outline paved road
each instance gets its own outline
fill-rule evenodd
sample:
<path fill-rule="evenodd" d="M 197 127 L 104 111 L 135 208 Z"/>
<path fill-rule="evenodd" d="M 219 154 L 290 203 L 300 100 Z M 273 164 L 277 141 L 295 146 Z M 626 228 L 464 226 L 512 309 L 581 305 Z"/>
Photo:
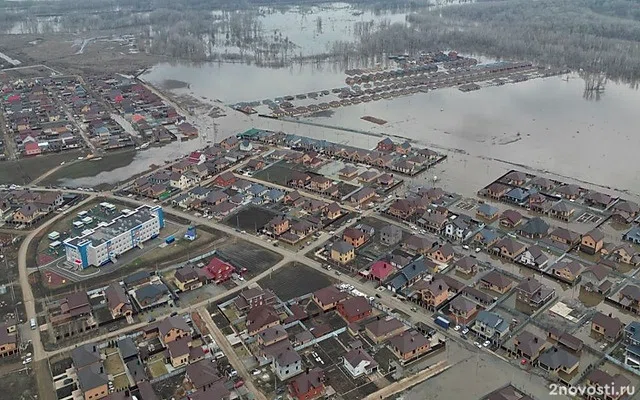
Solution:
<path fill-rule="evenodd" d="M 199 313 L 203 319 L 212 335 L 227 357 L 230 363 L 243 379 L 248 390 L 255 395 L 255 399 L 262 400 L 267 400 L 266 396 L 254 386 L 253 381 L 250 374 L 247 370 L 244 364 L 237 355 L 228 341 L 225 336 L 215 324 L 206 308 L 204 307 L 198 310 Z"/>

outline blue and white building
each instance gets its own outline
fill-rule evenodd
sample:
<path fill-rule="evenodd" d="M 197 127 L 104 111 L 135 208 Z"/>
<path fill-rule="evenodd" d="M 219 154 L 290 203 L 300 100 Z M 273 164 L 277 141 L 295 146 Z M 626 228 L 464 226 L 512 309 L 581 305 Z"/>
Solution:
<path fill-rule="evenodd" d="M 118 256 L 136 247 L 141 247 L 143 243 L 158 236 L 159 232 L 165 225 L 163 210 L 160 206 L 143 205 L 132 211 L 123 211 L 123 215 L 118 216 L 108 223 L 102 222 L 95 228 L 84 231 L 82 235 L 64 240 L 67 263 L 84 268 L 91 266 L 99 267 L 110 262 L 115 262 Z"/>

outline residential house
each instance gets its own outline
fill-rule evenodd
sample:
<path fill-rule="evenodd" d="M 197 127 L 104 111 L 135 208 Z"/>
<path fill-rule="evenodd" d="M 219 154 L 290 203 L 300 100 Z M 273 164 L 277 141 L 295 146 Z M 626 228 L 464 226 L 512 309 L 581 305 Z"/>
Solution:
<path fill-rule="evenodd" d="M 608 393 L 605 398 L 608 400 L 623 400 L 628 398 L 633 395 L 629 393 L 629 390 L 632 386 L 630 380 L 620 373 L 613 375 L 598 369 L 594 369 L 587 376 L 584 384 L 589 388 L 595 388 L 592 393 Z M 587 400 L 598 400 L 601 398 L 596 395 L 592 396 L 589 394 L 592 390 L 588 389 L 586 397 Z"/>
<path fill-rule="evenodd" d="M 12 355 L 18 352 L 18 342 L 16 334 L 16 328 L 13 322 L 5 322 L 0 324 L 0 357 L 4 357 Z"/>
<path fill-rule="evenodd" d="M 570 203 L 564 200 L 560 200 L 552 205 L 549 210 L 549 215 L 555 218 L 565 221 L 569 221 L 574 213 L 576 208 Z"/>
<path fill-rule="evenodd" d="M 510 290 L 514 283 L 514 280 L 503 274 L 499 272 L 494 269 L 483 276 L 480 280 L 480 286 L 485 289 L 491 290 L 498 293 L 503 294 Z"/>
<path fill-rule="evenodd" d="M 524 173 L 519 171 L 511 171 L 501 178 L 501 181 L 516 186 L 521 186 L 525 184 L 527 177 L 528 176 Z"/>
<path fill-rule="evenodd" d="M 447 237 L 459 242 L 461 242 L 469 238 L 472 233 L 470 225 L 462 216 L 458 216 L 458 218 L 449 221 L 445 223 L 444 234 Z"/>
<path fill-rule="evenodd" d="M 492 246 L 492 251 L 500 256 L 511 260 L 515 260 L 520 254 L 526 250 L 526 246 L 510 237 L 505 237 Z"/>
<path fill-rule="evenodd" d="M 415 359 L 428 352 L 430 348 L 430 341 L 418 332 L 414 330 L 408 330 L 410 331 L 405 331 L 396 336 L 392 337 L 389 341 L 388 346 L 395 355 L 403 362 Z"/>
<path fill-rule="evenodd" d="M 274 326 L 280 324 L 280 319 L 278 314 L 272 305 L 266 303 L 265 305 L 257 306 L 251 309 L 248 313 L 246 319 L 247 332 L 251 337 L 266 329 Z"/>
<path fill-rule="evenodd" d="M 477 259 L 469 256 L 464 256 L 458 260 L 454 263 L 456 271 L 466 275 L 474 275 L 477 270 L 478 264 Z"/>
<path fill-rule="evenodd" d="M 634 226 L 628 231 L 623 235 L 623 240 L 636 244 L 640 244 L 640 226 Z"/>
<path fill-rule="evenodd" d="M 449 287 L 443 280 L 439 279 L 434 279 L 423 288 L 419 289 L 420 295 L 420 300 L 423 306 L 430 310 L 434 310 L 438 307 L 448 299 Z"/>
<path fill-rule="evenodd" d="M 543 177 L 537 176 L 533 178 L 532 178 L 529 184 L 533 187 L 541 191 L 548 192 L 552 190 L 556 185 L 552 180 Z"/>
<path fill-rule="evenodd" d="M 213 181 L 214 184 L 220 187 L 230 187 L 236 180 L 237 179 L 233 173 L 229 171 L 227 171 L 217 176 Z"/>
<path fill-rule="evenodd" d="M 202 360 L 192 364 L 189 364 L 186 368 L 185 380 L 194 388 L 199 392 L 216 393 L 217 399 L 228 399 L 229 393 L 225 385 L 225 378 L 219 375 L 217 363 L 206 360 Z"/>
<path fill-rule="evenodd" d="M 516 262 L 531 268 L 538 270 L 542 269 L 546 265 L 548 261 L 547 255 L 543 252 L 541 248 L 536 245 L 531 245 L 522 253 L 516 258 Z"/>
<path fill-rule="evenodd" d="M 551 373 L 568 375 L 572 375 L 577 370 L 579 362 L 579 358 L 568 352 L 562 348 L 552 347 L 542 353 L 539 357 L 538 362 L 538 366 L 542 369 Z"/>
<path fill-rule="evenodd" d="M 342 238 L 345 242 L 349 243 L 353 247 L 357 248 L 363 245 L 367 239 L 365 234 L 366 233 L 358 229 L 349 227 L 344 230 Z"/>
<path fill-rule="evenodd" d="M 473 325 L 472 328 L 478 335 L 495 343 L 499 343 L 500 339 L 507 335 L 509 331 L 509 324 L 498 314 L 484 310 L 483 310 L 478 313 Z"/>
<path fill-rule="evenodd" d="M 337 219 L 338 218 L 342 215 L 342 210 L 339 204 L 335 202 L 329 204 L 325 210 L 325 215 L 328 219 L 333 220 Z"/>
<path fill-rule="evenodd" d="M 350 200 L 353 203 L 357 205 L 362 205 L 376 196 L 375 190 L 371 187 L 364 187 L 351 195 Z"/>
<path fill-rule="evenodd" d="M 109 380 L 102 363 L 96 363 L 77 370 L 76 374 L 77 376 L 78 387 L 82 392 L 85 400 L 96 400 L 104 398 L 109 395 L 109 391 L 108 386 Z"/>
<path fill-rule="evenodd" d="M 445 243 L 436 249 L 432 249 L 430 253 L 428 254 L 429 258 L 436 262 L 443 263 L 447 263 L 453 259 L 455 255 L 453 248 L 449 243 Z"/>
<path fill-rule="evenodd" d="M 382 243 L 388 246 L 392 246 L 398 244 L 402 239 L 402 230 L 399 226 L 389 224 L 380 229 L 380 239 Z"/>
<path fill-rule="evenodd" d="M 338 304 L 344 301 L 349 297 L 348 294 L 337 289 L 335 286 L 332 285 L 314 292 L 312 297 L 314 301 L 323 311 L 327 311 L 337 307 Z"/>
<path fill-rule="evenodd" d="M 628 283 L 625 287 L 618 292 L 617 299 L 620 305 L 626 310 L 628 310 L 638 314 L 640 313 L 640 287 Z"/>
<path fill-rule="evenodd" d="M 554 264 L 551 272 L 557 277 L 569 283 L 574 283 L 577 279 L 584 268 L 582 264 L 574 260 L 566 262 L 562 262 Z"/>
<path fill-rule="evenodd" d="M 584 196 L 585 204 L 599 208 L 606 209 L 612 201 L 612 197 L 608 195 L 600 192 L 594 191 L 590 191 Z"/>
<path fill-rule="evenodd" d="M 423 236 L 415 235 L 411 235 L 404 240 L 401 246 L 406 250 L 416 254 L 426 255 L 430 253 L 434 247 L 438 245 L 437 241 Z"/>
<path fill-rule="evenodd" d="M 581 251 L 592 255 L 598 253 L 602 248 L 604 244 L 604 235 L 600 230 L 594 229 L 587 233 L 582 236 L 580 247 Z"/>
<path fill-rule="evenodd" d="M 517 187 L 508 191 L 501 199 L 505 201 L 519 205 L 525 205 L 531 193 L 527 190 L 519 187 Z"/>
<path fill-rule="evenodd" d="M 331 186 L 332 184 L 332 180 L 324 176 L 319 175 L 315 175 L 311 178 L 310 185 L 310 189 L 313 190 L 321 192 L 327 191 Z"/>
<path fill-rule="evenodd" d="M 133 310 L 130 300 L 123 287 L 119 283 L 115 282 L 109 285 L 105 291 L 105 295 L 109 309 L 113 318 L 115 319 L 121 317 L 121 316 L 128 317 L 132 316 Z"/>
<path fill-rule="evenodd" d="M 399 334 L 408 328 L 403 323 L 396 319 L 388 316 L 389 317 L 377 317 L 377 319 L 369 323 L 365 327 L 365 332 L 375 343 L 379 344 L 390 338 Z"/>
<path fill-rule="evenodd" d="M 240 143 L 237 137 L 235 136 L 230 136 L 230 137 L 223 139 L 219 144 L 220 147 L 226 150 L 230 150 L 238 146 Z"/>
<path fill-rule="evenodd" d="M 498 208 L 487 203 L 483 203 L 478 207 L 476 211 L 476 215 L 478 218 L 482 218 L 489 221 L 493 221 L 499 214 L 499 210 Z"/>
<path fill-rule="evenodd" d="M 324 378 L 324 373 L 319 369 L 312 369 L 301 374 L 291 381 L 289 385 L 289 392 L 292 397 L 297 400 L 309 400 L 320 397 L 325 393 Z"/>
<path fill-rule="evenodd" d="M 199 273 L 201 270 L 189 265 L 187 265 L 177 269 L 174 274 L 174 281 L 177 287 L 181 292 L 193 290 L 202 287 L 204 278 L 206 278 Z"/>
<path fill-rule="evenodd" d="M 264 168 L 264 163 L 261 159 L 257 158 L 253 158 L 255 159 L 250 159 L 246 165 L 249 170 L 256 171 L 260 170 Z"/>
<path fill-rule="evenodd" d="M 495 199 L 499 199 L 503 197 L 510 189 L 510 187 L 503 184 L 497 183 L 493 183 L 487 187 L 486 190 L 486 195 L 490 197 Z"/>
<path fill-rule="evenodd" d="M 358 181 L 361 183 L 369 183 L 373 181 L 380 175 L 378 171 L 374 170 L 368 170 L 361 173 L 358 177 Z"/>
<path fill-rule="evenodd" d="M 343 360 L 343 365 L 353 378 L 369 375 L 378 370 L 378 364 L 365 350 L 360 347 L 351 350 L 344 355 Z"/>
<path fill-rule="evenodd" d="M 611 342 L 617 341 L 623 333 L 624 325 L 617 317 L 612 317 L 611 315 L 607 315 L 600 312 L 597 312 L 592 319 L 591 326 L 591 331 L 596 334 L 602 335 L 606 339 Z"/>
<path fill-rule="evenodd" d="M 250 289 L 244 290 L 238 295 L 234 301 L 236 308 L 240 311 L 246 311 L 253 308 L 264 305 L 271 305 L 275 303 L 277 299 L 276 295 L 272 291 L 267 289 L 265 290 L 258 288 L 252 288 Z"/>
<path fill-rule="evenodd" d="M 541 238 L 547 235 L 550 227 L 545 221 L 538 217 L 534 217 L 529 220 L 518 230 L 520 235 L 532 239 L 536 239 Z"/>
<path fill-rule="evenodd" d="M 387 284 L 387 289 L 393 291 L 394 293 L 408 286 L 425 277 L 429 271 L 429 266 L 425 263 L 429 260 L 418 259 L 402 268 Z"/>
<path fill-rule="evenodd" d="M 473 302 L 468 300 L 462 296 L 456 296 L 449 304 L 449 308 L 450 312 L 453 316 L 457 324 L 464 324 L 468 323 L 473 316 L 478 310 L 477 304 Z"/>
<path fill-rule="evenodd" d="M 287 349 L 274 358 L 273 364 L 275 372 L 279 379 L 283 381 L 288 379 L 303 372 L 302 367 L 302 360 L 299 355 L 295 350 L 291 350 Z"/>
<path fill-rule="evenodd" d="M 375 262 L 370 266 L 368 276 L 369 279 L 376 280 L 381 283 L 387 280 L 388 277 L 396 271 L 393 265 L 386 261 L 380 260 Z"/>
<path fill-rule="evenodd" d="M 263 330 L 258 333 L 257 338 L 258 345 L 264 347 L 269 346 L 275 343 L 288 339 L 288 335 L 285 329 L 280 325 L 276 325 L 271 327 L 270 327 Z"/>
<path fill-rule="evenodd" d="M 634 266 L 640 265 L 640 251 L 631 244 L 627 243 L 616 247 L 613 251 L 613 255 L 617 261 Z"/>
<path fill-rule="evenodd" d="M 267 224 L 267 228 L 269 232 L 270 232 L 275 236 L 279 236 L 281 235 L 290 229 L 290 223 L 289 219 L 282 215 L 277 215 L 270 220 Z"/>
<path fill-rule="evenodd" d="M 532 398 L 510 384 L 508 384 L 482 397 L 481 400 L 532 400 Z"/>
<path fill-rule="evenodd" d="M 331 247 L 331 259 L 341 264 L 346 264 L 352 261 L 355 257 L 355 248 L 350 244 L 342 240 L 333 243 Z"/>
<path fill-rule="evenodd" d="M 337 308 L 338 313 L 349 323 L 353 323 L 361 320 L 371 315 L 373 311 L 373 308 L 366 298 L 361 296 L 355 296 L 338 303 Z"/>
<path fill-rule="evenodd" d="M 580 274 L 580 283 L 585 290 L 604 295 L 607 295 L 611 288 L 612 284 L 607 278 L 610 269 L 601 264 L 596 264 L 584 269 Z"/>
<path fill-rule="evenodd" d="M 530 362 L 534 362 L 546 348 L 546 342 L 544 339 L 537 336 L 526 330 L 520 333 L 516 338 L 514 342 L 515 349 L 514 350 L 516 355 L 525 359 Z"/>
<path fill-rule="evenodd" d="M 640 213 L 640 207 L 637 203 L 630 201 L 618 201 L 613 207 L 613 213 L 612 217 L 615 222 L 622 224 L 627 224 L 637 218 Z"/>
<path fill-rule="evenodd" d="M 395 183 L 395 179 L 393 175 L 393 174 L 386 173 L 377 177 L 376 180 L 379 185 L 386 186 L 391 186 Z M 379 163 L 376 165 L 382 166 L 384 166 Z"/>
<path fill-rule="evenodd" d="M 393 151 L 395 147 L 395 143 L 390 139 L 386 138 L 377 143 L 376 149 L 377 151 L 388 152 Z"/>
<path fill-rule="evenodd" d="M 416 209 L 414 202 L 408 199 L 396 199 L 386 212 L 396 217 L 404 220 L 408 219 L 415 213 Z"/>
<path fill-rule="evenodd" d="M 230 264 L 214 256 L 204 268 L 204 271 L 209 280 L 214 281 L 217 285 L 230 279 L 232 275 L 235 271 L 235 268 Z"/>
<path fill-rule="evenodd" d="M 574 184 L 565 184 L 556 190 L 556 192 L 564 198 L 568 200 L 576 200 L 580 195 L 581 191 L 580 187 Z"/>
<path fill-rule="evenodd" d="M 500 217 L 500 225 L 501 225 L 507 228 L 514 228 L 521 223 L 522 219 L 523 219 L 522 215 L 518 212 L 514 210 L 505 210 Z"/>
<path fill-rule="evenodd" d="M 473 241 L 485 247 L 490 248 L 497 243 L 500 238 L 496 232 L 490 229 L 485 227 L 483 228 L 477 233 L 473 236 Z"/>
<path fill-rule="evenodd" d="M 583 345 L 583 341 L 570 334 L 566 332 L 561 331 L 555 327 L 551 327 L 548 332 L 548 338 L 556 342 L 556 344 L 562 347 L 575 353 L 579 353 L 582 349 Z"/>
<path fill-rule="evenodd" d="M 633 321 L 625 327 L 624 337 L 625 349 L 625 364 L 632 367 L 636 370 L 640 365 L 640 321 Z"/>
<path fill-rule="evenodd" d="M 560 243 L 567 246 L 572 246 L 579 242 L 581 238 L 580 234 L 562 227 L 559 227 L 554 230 L 550 234 L 549 238 L 555 242 Z"/>
<path fill-rule="evenodd" d="M 174 368 L 178 368 L 184 365 L 188 364 L 190 351 L 189 345 L 191 341 L 191 337 L 185 337 L 180 339 L 173 341 L 167 344 L 167 353 L 171 364 Z"/>
<path fill-rule="evenodd" d="M 555 295 L 555 290 L 545 286 L 534 278 L 529 277 L 524 280 L 516 287 L 517 299 L 535 309 L 538 309 L 549 302 Z"/>
<path fill-rule="evenodd" d="M 341 169 L 338 173 L 341 178 L 350 180 L 351 179 L 358 175 L 359 169 L 351 165 L 346 165 L 345 167 Z"/>

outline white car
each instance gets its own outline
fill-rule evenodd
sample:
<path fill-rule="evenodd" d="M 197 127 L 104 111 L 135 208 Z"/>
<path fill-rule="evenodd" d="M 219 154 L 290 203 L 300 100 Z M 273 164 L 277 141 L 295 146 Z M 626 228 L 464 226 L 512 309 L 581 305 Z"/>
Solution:
<path fill-rule="evenodd" d="M 462 330 L 462 334 L 466 335 L 469 331 L 469 328 L 465 328 Z"/>
<path fill-rule="evenodd" d="M 474 345 L 478 347 L 478 348 L 482 348 L 482 346 L 479 342 L 475 341 L 477 342 L 474 342 Z"/>
<path fill-rule="evenodd" d="M 454 329 L 456 331 L 458 331 L 462 328 L 458 325 L 456 325 Z"/>
<path fill-rule="evenodd" d="M 462 249 L 469 250 L 469 246 L 467 245 L 463 245 L 462 247 L 464 248 Z"/>
<path fill-rule="evenodd" d="M 488 340 L 484 342 L 483 345 L 485 347 L 489 347 L 490 343 L 491 345 L 490 340 L 489 342 Z"/>
<path fill-rule="evenodd" d="M 481 248 L 476 248 L 475 251 L 477 253 L 479 253 L 481 250 Z"/>
<path fill-rule="evenodd" d="M 29 364 L 32 360 L 32 358 L 27 358 L 21 363 L 24 365 Z"/>

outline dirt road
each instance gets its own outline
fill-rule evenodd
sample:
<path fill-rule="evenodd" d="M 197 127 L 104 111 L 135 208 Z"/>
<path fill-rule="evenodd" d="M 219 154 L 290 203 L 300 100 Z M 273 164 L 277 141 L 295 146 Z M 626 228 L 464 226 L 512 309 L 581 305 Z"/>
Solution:
<path fill-rule="evenodd" d="M 202 308 L 197 310 L 217 343 L 221 348 L 231 364 L 238 373 L 243 379 L 249 391 L 254 394 L 256 400 L 267 400 L 266 396 L 254 386 L 251 376 L 244 365 L 244 364 L 237 355 L 223 333 L 219 329 L 215 324 L 206 308 Z"/>
<path fill-rule="evenodd" d="M 445 361 L 441 361 L 429 368 L 421 371 L 418 373 L 391 384 L 378 391 L 371 394 L 362 400 L 377 400 L 390 397 L 424 381 L 447 370 L 450 366 Z"/>

